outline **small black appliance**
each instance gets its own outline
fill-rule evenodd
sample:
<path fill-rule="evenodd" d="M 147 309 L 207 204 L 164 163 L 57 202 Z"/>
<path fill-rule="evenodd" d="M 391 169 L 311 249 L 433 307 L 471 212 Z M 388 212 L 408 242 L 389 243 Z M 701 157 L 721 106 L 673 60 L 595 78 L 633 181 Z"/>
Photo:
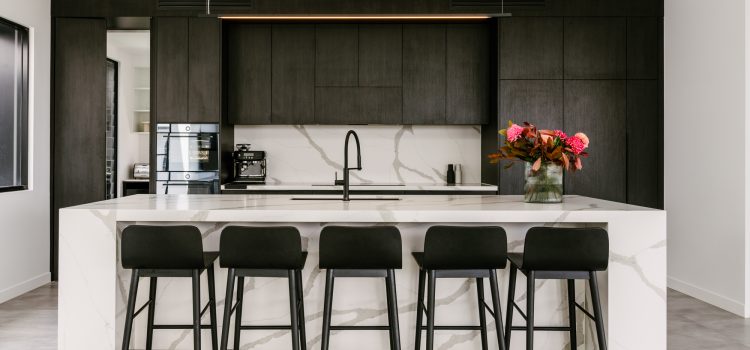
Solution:
<path fill-rule="evenodd" d="M 265 151 L 250 150 L 250 144 L 237 144 L 236 149 L 233 153 L 234 171 L 234 182 L 246 183 L 263 184 L 265 183 L 266 173 L 266 156 Z"/>

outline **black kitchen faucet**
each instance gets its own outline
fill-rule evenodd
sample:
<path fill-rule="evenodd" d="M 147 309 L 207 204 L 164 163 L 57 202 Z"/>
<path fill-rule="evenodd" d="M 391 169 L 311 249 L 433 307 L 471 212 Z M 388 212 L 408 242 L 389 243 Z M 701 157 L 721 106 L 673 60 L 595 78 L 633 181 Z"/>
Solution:
<path fill-rule="evenodd" d="M 343 177 L 343 201 L 350 201 L 349 194 L 349 170 L 362 170 L 361 161 L 361 155 L 360 142 L 357 134 L 354 130 L 350 130 L 347 134 L 345 140 L 344 160 Z M 357 151 L 357 167 L 353 168 L 349 168 L 349 156 L 348 152 L 349 148 L 349 140 L 351 135 L 353 135 L 356 143 Z"/>

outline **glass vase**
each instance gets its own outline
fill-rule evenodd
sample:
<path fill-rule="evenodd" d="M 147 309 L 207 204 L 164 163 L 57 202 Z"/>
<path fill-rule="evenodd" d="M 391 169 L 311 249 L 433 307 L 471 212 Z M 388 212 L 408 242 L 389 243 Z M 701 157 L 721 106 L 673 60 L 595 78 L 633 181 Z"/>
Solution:
<path fill-rule="evenodd" d="M 538 171 L 533 171 L 531 162 L 525 163 L 525 177 L 524 200 L 528 203 L 561 203 L 563 198 L 563 170 L 561 165 L 553 163 L 543 163 Z"/>

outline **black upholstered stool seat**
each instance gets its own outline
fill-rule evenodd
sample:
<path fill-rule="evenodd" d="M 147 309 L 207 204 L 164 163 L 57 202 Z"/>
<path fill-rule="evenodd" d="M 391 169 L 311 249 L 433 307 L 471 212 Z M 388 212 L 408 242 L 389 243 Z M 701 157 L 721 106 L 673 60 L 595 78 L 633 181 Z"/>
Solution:
<path fill-rule="evenodd" d="M 505 350 L 499 292 L 495 269 L 503 269 L 507 264 L 507 239 L 505 231 L 499 227 L 437 226 L 428 228 L 425 238 L 424 252 L 413 252 L 412 255 L 420 268 L 419 279 L 415 344 L 415 349 L 420 349 L 422 332 L 426 330 L 426 350 L 432 350 L 434 346 L 434 330 L 480 330 L 483 350 L 488 350 L 486 314 L 487 310 L 495 320 L 499 348 Z M 480 326 L 435 326 L 435 304 L 436 284 L 437 278 L 475 278 L 476 282 Z M 486 304 L 484 296 L 484 278 L 489 278 L 492 296 L 492 309 Z M 424 299 L 426 279 L 427 279 L 427 306 Z M 427 314 L 427 325 L 423 326 L 423 314 Z"/>
<path fill-rule="evenodd" d="M 160 226 L 132 225 L 123 229 L 121 241 L 121 259 L 123 268 L 132 270 L 130 288 L 127 307 L 122 349 L 129 350 L 133 321 L 136 316 L 147 307 L 148 311 L 146 350 L 152 350 L 154 329 L 193 329 L 194 349 L 198 350 L 201 346 L 201 329 L 210 329 L 212 338 L 212 349 L 218 350 L 214 269 L 214 263 L 219 256 L 219 252 L 203 252 L 201 232 L 195 226 Z M 192 277 L 193 321 L 192 325 L 154 325 L 156 302 L 157 281 L 159 277 Z M 135 312 L 135 305 L 140 277 L 150 277 L 149 301 Z M 200 274 L 207 270 L 209 301 L 206 307 L 200 308 Z M 209 325 L 201 325 L 201 316 L 209 310 L 211 322 Z"/>
<path fill-rule="evenodd" d="M 220 240 L 221 260 L 221 267 L 228 268 L 224 318 L 221 345 L 221 350 L 226 350 L 228 346 L 229 331 L 232 313 L 235 313 L 234 338 L 234 349 L 240 349 L 240 334 L 242 330 L 267 330 L 271 329 L 292 330 L 292 349 L 297 350 L 306 350 L 306 343 L 302 277 L 301 272 L 306 262 L 308 252 L 302 251 L 300 232 L 294 227 L 258 227 L 228 226 L 222 232 Z M 280 277 L 289 279 L 290 325 L 241 325 L 244 300 L 244 277 Z M 236 303 L 233 307 L 235 285 L 236 279 Z"/>
<path fill-rule="evenodd" d="M 326 269 L 326 278 L 321 349 L 328 350 L 331 330 L 388 330 L 390 337 L 390 350 L 400 350 L 400 341 L 395 276 L 395 269 L 402 268 L 402 249 L 401 236 L 397 227 L 390 226 L 353 227 L 343 226 L 327 226 L 321 231 L 319 248 L 320 252 L 319 268 Z M 388 326 L 332 326 L 331 321 L 334 280 L 338 277 L 379 277 L 385 279 L 387 299 L 388 319 Z"/>
<path fill-rule="evenodd" d="M 508 253 L 508 259 L 511 264 L 508 298 L 505 343 L 509 347 L 512 331 L 526 331 L 526 349 L 533 349 L 535 281 L 539 279 L 567 279 L 569 324 L 565 327 L 552 326 L 538 327 L 538 331 L 569 331 L 571 344 L 577 344 L 576 325 L 576 308 L 580 308 L 584 313 L 595 321 L 599 349 L 607 350 L 596 273 L 607 269 L 609 254 L 608 232 L 600 228 L 568 228 L 534 227 L 527 232 L 523 253 Z M 575 279 L 588 280 L 592 299 L 593 315 L 575 301 Z M 514 300 L 517 271 L 521 271 L 527 278 L 526 314 L 524 314 Z M 512 326 L 514 308 L 518 310 L 522 318 L 526 320 L 526 326 Z"/>

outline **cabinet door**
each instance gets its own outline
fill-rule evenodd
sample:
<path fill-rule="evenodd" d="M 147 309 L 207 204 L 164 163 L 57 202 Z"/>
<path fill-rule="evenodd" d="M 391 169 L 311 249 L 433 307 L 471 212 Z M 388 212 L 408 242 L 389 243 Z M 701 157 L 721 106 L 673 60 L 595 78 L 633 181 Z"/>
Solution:
<path fill-rule="evenodd" d="M 509 17 L 511 18 L 500 18 L 499 59 L 500 68 L 499 73 L 501 79 L 562 79 L 563 75 L 563 19 L 551 17 Z"/>
<path fill-rule="evenodd" d="M 483 124 L 487 122 L 489 113 L 488 48 L 489 44 L 487 27 L 483 24 L 458 24 L 447 26 L 447 39 L 446 118 L 446 124 Z"/>
<path fill-rule="evenodd" d="M 628 138 L 627 157 L 627 203 L 662 209 L 664 204 L 663 179 L 663 114 L 663 88 L 661 82 L 657 80 L 627 80 L 627 132 Z"/>
<path fill-rule="evenodd" d="M 404 24 L 403 29 L 403 124 L 444 124 L 446 114 L 446 26 L 442 24 Z"/>
<path fill-rule="evenodd" d="M 317 87 L 315 99 L 316 122 L 323 124 L 401 124 L 401 106 L 400 102 L 402 99 L 401 88 L 393 87 Z"/>
<path fill-rule="evenodd" d="M 663 19 L 656 17 L 634 17 L 628 18 L 627 31 L 627 79 L 658 79 L 662 77 L 663 55 Z"/>
<path fill-rule="evenodd" d="M 624 79 L 626 75 L 626 23 L 625 18 L 587 17 L 565 18 L 564 39 L 564 75 L 566 79 Z"/>
<path fill-rule="evenodd" d="M 298 24 L 280 24 L 272 26 L 272 123 L 277 124 L 308 124 L 314 122 L 314 87 L 315 29 L 314 25 Z"/>
<path fill-rule="evenodd" d="M 382 87 L 400 87 L 402 84 L 402 26 L 398 24 L 363 24 L 359 26 L 359 86 Z"/>
<path fill-rule="evenodd" d="M 563 129 L 563 80 L 500 80 L 499 129 L 505 128 L 509 119 L 518 124 L 528 121 L 543 129 Z M 521 161 L 504 170 L 505 163 L 501 164 L 500 171 L 500 182 L 499 186 L 500 194 L 523 194 L 524 182 L 524 165 Z M 501 144 L 505 143 L 505 136 L 499 135 Z"/>
<path fill-rule="evenodd" d="M 232 124 L 271 124 L 271 26 L 259 24 L 237 24 L 227 28 L 227 70 L 232 74 L 227 74 L 227 85 L 228 117 Z"/>
<path fill-rule="evenodd" d="M 589 137 L 591 145 L 588 150 L 590 157 L 583 160 L 583 170 L 575 173 L 567 173 L 565 177 L 565 191 L 569 194 L 574 194 L 621 202 L 626 202 L 626 82 L 621 80 L 570 80 L 564 82 L 564 125 L 567 133 L 583 132 Z"/>
<path fill-rule="evenodd" d="M 350 87 L 358 85 L 358 27 L 354 24 L 320 24 L 316 26 L 316 33 L 315 80 L 316 86 L 323 87 Z"/>
<path fill-rule="evenodd" d="M 188 32 L 189 43 L 188 48 L 188 76 L 189 80 L 188 97 L 188 120 L 193 123 L 218 123 L 221 119 L 221 95 L 222 87 L 221 59 L 222 55 L 221 46 L 222 37 L 220 20 L 216 18 L 190 18 Z"/>
<path fill-rule="evenodd" d="M 156 37 L 155 44 L 156 66 L 154 74 L 156 91 L 155 112 L 156 121 L 164 123 L 169 122 L 188 122 L 188 57 L 187 53 L 188 41 L 188 18 L 161 17 L 154 20 L 155 28 L 151 29 Z"/>

